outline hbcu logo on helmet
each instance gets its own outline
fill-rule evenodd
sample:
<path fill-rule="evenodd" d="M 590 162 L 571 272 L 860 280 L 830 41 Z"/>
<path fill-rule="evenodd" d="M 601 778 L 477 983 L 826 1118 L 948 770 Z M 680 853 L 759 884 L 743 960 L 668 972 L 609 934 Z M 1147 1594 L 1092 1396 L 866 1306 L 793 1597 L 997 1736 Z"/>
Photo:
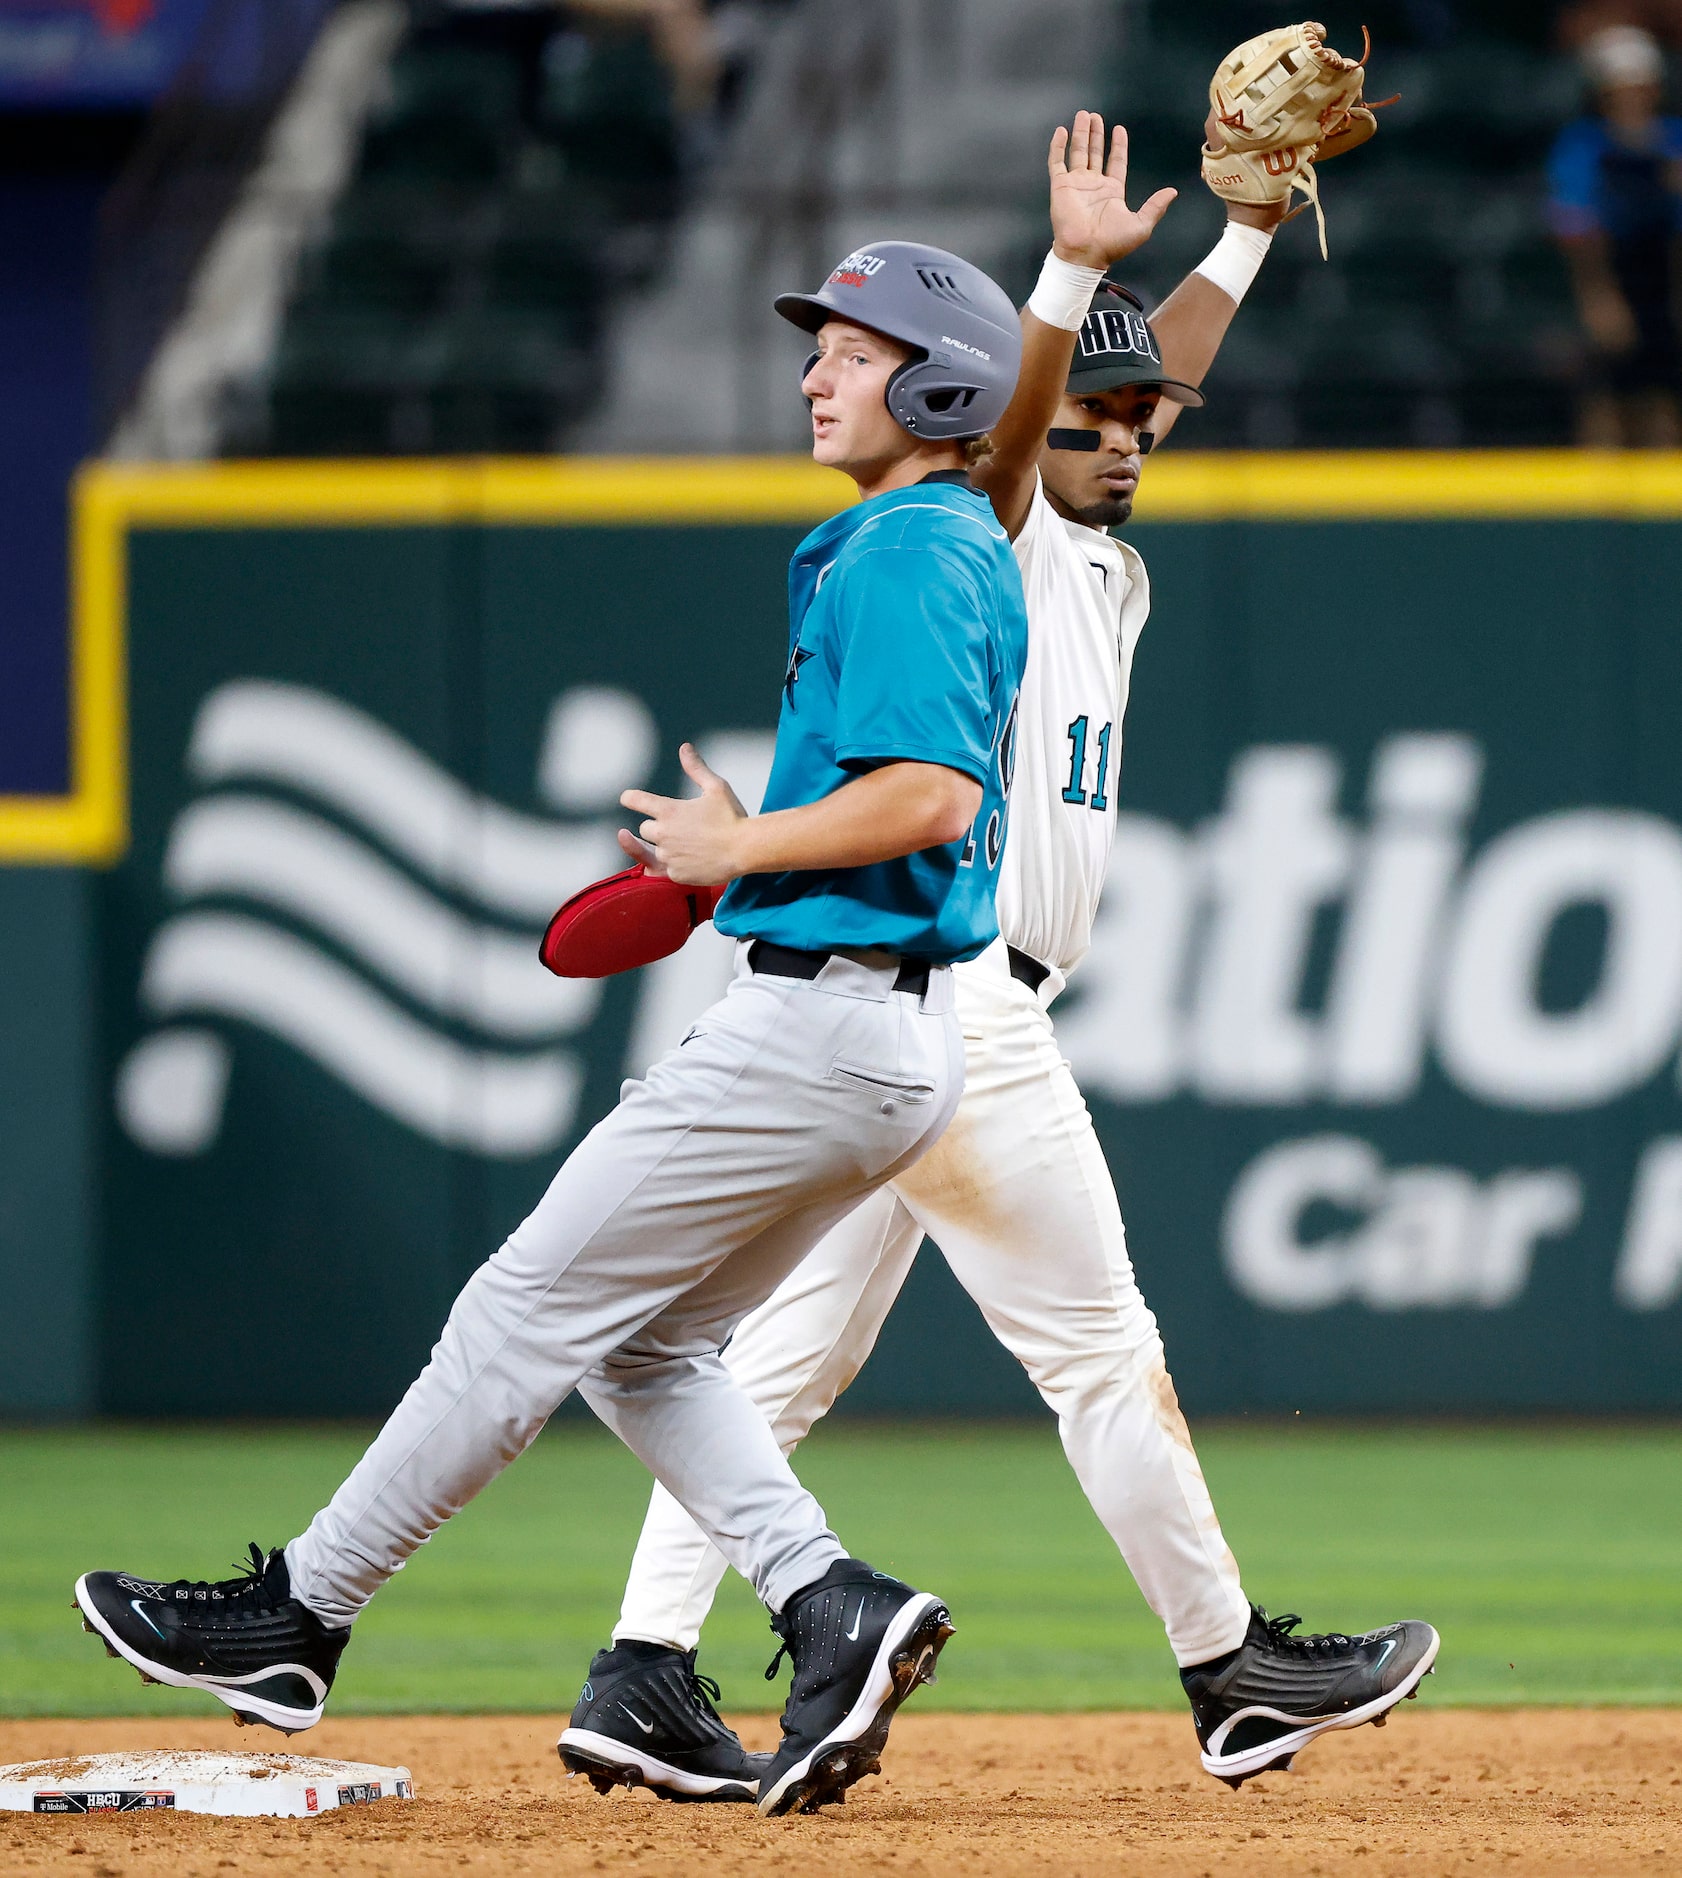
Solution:
<path fill-rule="evenodd" d="M 865 251 L 855 251 L 843 260 L 830 277 L 830 284 L 838 284 L 862 288 L 886 264 L 885 257 L 877 257 Z"/>
<path fill-rule="evenodd" d="M 1150 328 L 1143 314 L 1132 310 L 1101 309 L 1089 313 L 1079 330 L 1078 347 L 1082 358 L 1100 357 L 1118 353 L 1129 353 L 1141 356 L 1156 365 L 1161 362 Z"/>

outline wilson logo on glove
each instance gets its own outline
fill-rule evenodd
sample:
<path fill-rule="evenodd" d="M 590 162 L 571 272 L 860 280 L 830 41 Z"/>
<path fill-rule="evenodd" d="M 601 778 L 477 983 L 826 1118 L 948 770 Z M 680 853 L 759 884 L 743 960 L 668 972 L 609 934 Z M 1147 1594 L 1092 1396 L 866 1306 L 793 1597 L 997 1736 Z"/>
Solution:
<path fill-rule="evenodd" d="M 663 876 L 652 875 L 640 864 L 586 887 L 563 904 L 551 920 L 539 947 L 539 959 L 548 970 L 562 978 L 599 979 L 641 967 L 678 952 L 698 926 L 711 918 L 724 891 L 724 886 L 683 886 Z"/>

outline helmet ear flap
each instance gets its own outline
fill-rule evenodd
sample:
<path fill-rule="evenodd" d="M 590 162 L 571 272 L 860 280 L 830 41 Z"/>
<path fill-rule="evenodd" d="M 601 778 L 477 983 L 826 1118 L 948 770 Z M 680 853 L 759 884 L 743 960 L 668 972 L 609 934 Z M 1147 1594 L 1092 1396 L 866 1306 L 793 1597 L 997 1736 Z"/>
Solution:
<path fill-rule="evenodd" d="M 884 391 L 884 398 L 889 413 L 900 426 L 913 434 L 917 433 L 918 423 L 915 407 L 909 398 L 896 398 L 896 392 L 908 374 L 924 362 L 926 355 L 915 353 L 891 374 Z"/>
<path fill-rule="evenodd" d="M 980 434 L 980 427 L 968 416 L 980 390 L 962 371 L 955 375 L 947 358 L 919 353 L 895 371 L 884 390 L 890 415 L 907 433 L 929 440 L 961 440 Z"/>
<path fill-rule="evenodd" d="M 975 387 L 962 384 L 938 387 L 939 403 L 918 380 L 935 367 L 946 368 L 946 360 L 932 360 L 927 352 L 918 350 L 892 373 L 884 388 L 884 403 L 891 417 L 903 429 L 914 436 L 939 438 L 951 434 L 949 426 L 941 421 L 948 406 L 965 411 L 974 400 Z M 821 355 L 815 350 L 808 358 L 801 372 L 802 384 Z M 932 374 L 938 379 L 943 373 L 937 369 Z M 808 407 L 814 401 L 807 396 Z"/>

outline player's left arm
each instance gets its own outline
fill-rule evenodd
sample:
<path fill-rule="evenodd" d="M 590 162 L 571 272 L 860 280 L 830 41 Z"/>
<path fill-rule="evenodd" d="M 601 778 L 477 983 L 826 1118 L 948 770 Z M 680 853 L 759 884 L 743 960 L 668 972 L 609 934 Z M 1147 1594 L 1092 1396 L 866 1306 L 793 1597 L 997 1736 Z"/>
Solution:
<path fill-rule="evenodd" d="M 1240 304 L 1239 299 L 1202 271 L 1192 271 L 1150 318 L 1167 376 L 1198 387 L 1210 369 Z M 1286 204 L 1258 206 L 1228 204 L 1227 227 L 1256 230 L 1268 239 L 1286 215 Z M 1165 397 L 1159 406 L 1152 430 L 1158 447 L 1177 421 L 1183 407 Z"/>
<path fill-rule="evenodd" d="M 1227 207 L 1227 226 L 1221 241 L 1150 319 L 1168 375 L 1198 387 L 1211 366 L 1243 296 L 1267 254 L 1275 230 L 1289 215 L 1290 188 L 1284 186 L 1278 200 L 1261 203 L 1239 201 L 1214 186 L 1205 162 L 1205 180 Z M 1372 110 L 1363 106 L 1345 114 L 1338 129 L 1309 152 L 1322 163 L 1365 144 L 1376 128 Z M 1166 398 L 1161 403 L 1153 432 L 1159 446 L 1176 423 L 1183 407 Z M 1204 153 L 1223 147 L 1220 121 L 1213 108 L 1204 125 Z"/>

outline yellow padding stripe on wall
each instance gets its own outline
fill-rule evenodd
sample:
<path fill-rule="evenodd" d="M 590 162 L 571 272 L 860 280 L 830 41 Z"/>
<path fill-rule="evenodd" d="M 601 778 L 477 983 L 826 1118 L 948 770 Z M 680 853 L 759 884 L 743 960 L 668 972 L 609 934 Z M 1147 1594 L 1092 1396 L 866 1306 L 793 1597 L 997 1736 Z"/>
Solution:
<path fill-rule="evenodd" d="M 800 458 L 553 458 L 410 461 L 259 462 L 181 466 L 93 466 L 83 475 L 80 494 L 84 512 L 117 513 L 131 526 L 374 525 L 464 522 L 641 524 L 816 520 L 856 499 L 851 481 Z"/>
<path fill-rule="evenodd" d="M 282 525 L 289 523 L 389 524 L 461 521 L 631 524 L 820 520 L 854 499 L 846 478 L 792 457 L 574 458 L 258 462 L 180 466 L 95 464 L 80 480 L 79 507 L 83 520 L 142 526 Z M 1682 453 L 1500 452 L 1197 453 L 1168 451 L 1149 462 L 1137 506 L 1140 520 L 1600 517 L 1682 518 Z"/>
<path fill-rule="evenodd" d="M 1603 518 L 1654 519 L 1682 517 L 1682 453 L 1513 452 L 1169 453 L 1148 463 L 1136 509 L 1139 520 L 1190 521 L 1245 518 L 1286 520 Z"/>
<path fill-rule="evenodd" d="M 72 647 L 72 792 L 64 798 L 0 797 L 0 860 L 109 862 L 127 843 L 125 626 L 127 533 L 137 527 L 418 525 L 460 523 L 623 525 L 816 522 L 853 500 L 852 484 L 800 456 L 731 458 L 570 458 L 256 462 L 177 465 L 97 463 L 83 471 L 75 492 Z M 1489 452 L 1207 453 L 1169 450 L 1149 463 L 1136 511 L 1140 522 L 1598 518 L 1682 519 L 1682 453 Z"/>

